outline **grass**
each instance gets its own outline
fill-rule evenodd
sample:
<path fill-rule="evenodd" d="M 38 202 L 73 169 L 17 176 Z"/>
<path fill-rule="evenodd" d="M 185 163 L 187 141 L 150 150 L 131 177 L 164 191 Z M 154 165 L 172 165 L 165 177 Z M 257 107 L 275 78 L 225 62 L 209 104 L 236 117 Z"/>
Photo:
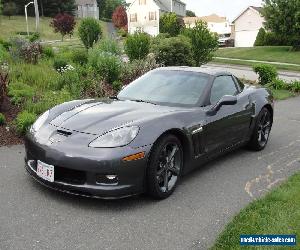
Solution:
<path fill-rule="evenodd" d="M 241 247 L 239 244 L 239 236 L 242 234 L 297 234 L 298 246 L 299 248 L 300 228 L 300 173 L 293 176 L 286 182 L 279 187 L 272 191 L 263 198 L 253 202 L 245 208 L 227 225 L 225 229 L 218 238 L 212 250 L 229 249 L 233 250 L 242 249 L 255 249 L 248 247 Z M 287 247 L 255 247 L 256 250 L 265 249 L 269 250 L 274 249 L 278 250 L 283 249 L 292 249 Z M 295 249 L 299 249 L 296 246 Z"/>
<path fill-rule="evenodd" d="M 295 96 L 295 93 L 293 93 L 287 90 L 277 90 L 273 89 L 271 90 L 276 101 L 277 100 L 284 100 Z"/>

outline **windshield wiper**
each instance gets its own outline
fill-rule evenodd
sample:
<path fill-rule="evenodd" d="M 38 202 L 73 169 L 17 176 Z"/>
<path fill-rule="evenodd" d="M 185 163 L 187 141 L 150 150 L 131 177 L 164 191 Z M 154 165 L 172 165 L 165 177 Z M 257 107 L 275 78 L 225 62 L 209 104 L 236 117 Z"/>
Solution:
<path fill-rule="evenodd" d="M 137 99 L 133 100 L 129 100 L 132 101 L 142 103 L 146 103 L 150 104 L 157 105 L 157 104 L 153 102 L 140 99 Z"/>

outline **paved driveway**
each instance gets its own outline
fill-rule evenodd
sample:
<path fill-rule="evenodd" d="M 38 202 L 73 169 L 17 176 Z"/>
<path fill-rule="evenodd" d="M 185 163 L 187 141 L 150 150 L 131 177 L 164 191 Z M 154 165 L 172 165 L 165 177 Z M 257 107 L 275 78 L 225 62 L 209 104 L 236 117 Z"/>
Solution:
<path fill-rule="evenodd" d="M 212 245 L 217 235 L 239 210 L 255 198 L 261 195 L 300 168 L 300 98 L 296 98 L 277 103 L 274 126 L 269 144 L 265 151 L 260 153 L 252 152 L 242 149 L 209 164 L 185 177 L 173 196 L 166 200 L 158 202 L 144 196 L 116 201 L 94 200 L 70 196 L 49 190 L 34 182 L 25 172 L 23 165 L 24 150 L 22 145 L 9 148 L 0 148 L 0 249 L 122 249 L 206 249 Z"/>

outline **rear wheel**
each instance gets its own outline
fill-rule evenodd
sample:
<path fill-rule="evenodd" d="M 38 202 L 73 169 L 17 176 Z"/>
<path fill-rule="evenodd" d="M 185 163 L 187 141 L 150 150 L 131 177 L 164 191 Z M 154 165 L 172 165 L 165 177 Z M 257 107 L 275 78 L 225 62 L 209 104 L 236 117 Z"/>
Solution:
<path fill-rule="evenodd" d="M 257 120 L 253 133 L 252 137 L 249 143 L 249 147 L 254 150 L 258 151 L 263 150 L 266 146 L 267 145 L 272 126 L 272 117 L 270 112 L 267 108 L 263 108 L 259 114 Z"/>
<path fill-rule="evenodd" d="M 154 146 L 154 148 L 151 154 L 147 171 L 147 183 L 148 193 L 153 197 L 157 199 L 164 199 L 170 196 L 174 191 L 176 187 L 180 177 L 183 165 L 183 153 L 182 146 L 179 140 L 176 136 L 170 134 L 160 138 L 158 142 Z"/>

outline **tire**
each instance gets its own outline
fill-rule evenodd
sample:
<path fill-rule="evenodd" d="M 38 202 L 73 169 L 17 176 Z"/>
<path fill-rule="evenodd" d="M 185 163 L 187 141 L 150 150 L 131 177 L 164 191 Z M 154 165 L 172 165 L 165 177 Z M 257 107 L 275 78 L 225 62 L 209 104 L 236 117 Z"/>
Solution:
<path fill-rule="evenodd" d="M 260 112 L 257 118 L 256 122 L 251 139 L 248 144 L 248 147 L 253 150 L 258 151 L 259 151 L 263 150 L 266 146 L 267 145 L 271 130 L 272 126 L 272 116 L 270 112 L 267 108 L 263 108 Z"/>
<path fill-rule="evenodd" d="M 164 199 L 170 196 L 174 191 L 177 185 L 181 175 L 183 167 L 183 151 L 181 143 L 179 139 L 175 135 L 169 134 L 162 137 L 154 144 L 149 160 L 147 171 L 147 191 L 149 195 L 156 199 Z"/>

